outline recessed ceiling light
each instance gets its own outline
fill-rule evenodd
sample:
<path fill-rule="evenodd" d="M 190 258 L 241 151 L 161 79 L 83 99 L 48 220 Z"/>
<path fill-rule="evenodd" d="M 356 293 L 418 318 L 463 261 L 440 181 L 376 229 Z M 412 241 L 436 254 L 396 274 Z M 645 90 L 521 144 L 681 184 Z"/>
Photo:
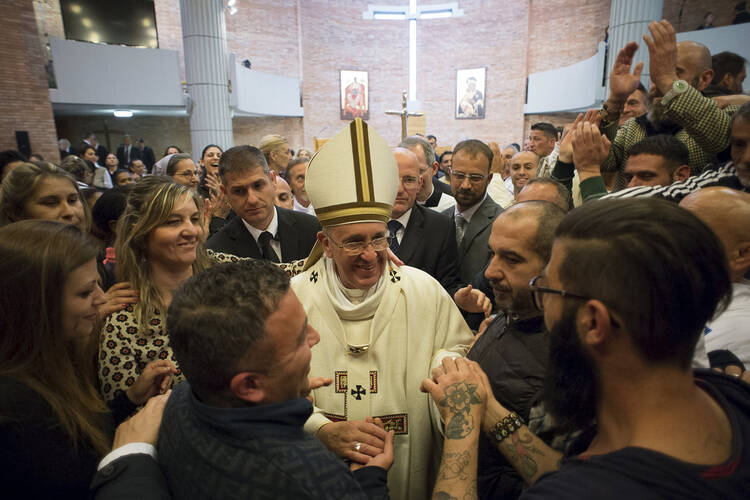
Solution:
<path fill-rule="evenodd" d="M 133 112 L 129 110 L 115 110 L 114 112 L 114 116 L 118 118 L 129 118 L 133 116 Z"/>

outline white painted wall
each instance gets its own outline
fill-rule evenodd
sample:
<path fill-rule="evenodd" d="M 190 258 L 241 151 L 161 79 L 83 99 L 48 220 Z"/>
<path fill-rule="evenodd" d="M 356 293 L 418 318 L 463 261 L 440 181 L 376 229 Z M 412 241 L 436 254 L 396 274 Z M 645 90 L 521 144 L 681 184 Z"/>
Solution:
<path fill-rule="evenodd" d="M 305 116 L 300 103 L 301 83 L 299 79 L 274 75 L 246 68 L 235 61 L 235 55 L 230 53 L 230 66 L 232 86 L 232 92 L 230 96 L 230 104 L 235 110 L 235 115 L 242 116 L 276 116 L 299 117 Z"/>
<path fill-rule="evenodd" d="M 525 114 L 575 111 L 600 107 L 604 98 L 604 89 L 601 85 L 604 60 L 603 43 L 600 43 L 599 50 L 595 56 L 571 65 L 543 72 L 529 74 L 528 97 L 525 109 Z M 750 23 L 681 33 L 677 34 L 677 41 L 692 40 L 706 45 L 713 55 L 726 50 L 739 54 L 750 61 Z M 745 94 L 750 90 L 750 77 L 744 83 Z M 643 42 L 639 40 L 640 50 L 648 50 Z M 648 82 L 644 80 L 644 85 L 648 86 Z M 616 57 L 616 53 L 609 56 Z"/>
<path fill-rule="evenodd" d="M 141 48 L 91 43 L 51 38 L 50 43 L 58 89 L 50 89 L 51 103 L 92 104 L 101 104 L 122 107 L 153 106 L 184 106 L 180 76 L 178 52 L 173 50 Z"/>

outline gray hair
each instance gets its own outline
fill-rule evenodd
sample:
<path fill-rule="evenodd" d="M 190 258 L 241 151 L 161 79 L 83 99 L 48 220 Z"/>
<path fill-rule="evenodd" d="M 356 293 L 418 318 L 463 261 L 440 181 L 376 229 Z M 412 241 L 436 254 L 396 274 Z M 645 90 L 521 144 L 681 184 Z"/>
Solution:
<path fill-rule="evenodd" d="M 422 137 L 413 135 L 408 137 L 401 142 L 398 146 L 411 150 L 413 150 L 414 146 L 419 145 L 422 147 L 424 154 L 426 167 L 432 169 L 435 159 L 435 155 L 434 150 L 428 141 Z"/>

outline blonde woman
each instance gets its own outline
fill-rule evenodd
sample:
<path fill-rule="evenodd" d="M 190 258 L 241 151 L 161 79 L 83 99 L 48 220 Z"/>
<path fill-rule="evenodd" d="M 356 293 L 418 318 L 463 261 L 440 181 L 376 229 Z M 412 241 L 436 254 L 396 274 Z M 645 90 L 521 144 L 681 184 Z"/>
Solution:
<path fill-rule="evenodd" d="M 132 385 L 147 363 L 157 360 L 168 360 L 176 364 L 166 331 L 166 313 L 174 293 L 184 281 L 218 261 L 236 261 L 237 257 L 209 252 L 205 249 L 201 200 L 195 191 L 164 176 L 151 176 L 143 179 L 132 188 L 125 210 L 116 227 L 115 251 L 117 256 L 116 273 L 118 280 L 130 282 L 139 294 L 139 301 L 108 317 L 101 332 L 99 352 L 99 375 L 102 394 L 106 400 L 112 400 Z M 301 262 L 283 266 L 291 275 L 301 270 Z M 176 382 L 182 381 L 183 377 L 179 372 L 175 378 Z"/>
<path fill-rule="evenodd" d="M 292 157 L 288 142 L 283 136 L 276 134 L 271 134 L 263 137 L 259 143 L 258 147 L 264 155 L 270 169 L 283 176 L 288 164 Z"/>

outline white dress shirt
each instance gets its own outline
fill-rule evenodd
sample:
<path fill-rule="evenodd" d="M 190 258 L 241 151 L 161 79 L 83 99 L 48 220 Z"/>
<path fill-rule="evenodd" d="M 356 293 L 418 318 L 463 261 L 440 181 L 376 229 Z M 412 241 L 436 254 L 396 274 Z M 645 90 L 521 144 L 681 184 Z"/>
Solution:
<path fill-rule="evenodd" d="M 266 231 L 270 232 L 273 237 L 269 244 L 276 254 L 280 262 L 282 262 L 281 257 L 281 249 L 280 242 L 277 238 L 278 232 L 278 212 L 274 206 L 274 214 L 272 219 L 266 229 L 258 229 L 251 225 L 243 219 L 241 220 L 254 239 L 257 245 L 260 234 Z"/>
<path fill-rule="evenodd" d="M 306 207 L 299 203 L 296 197 L 293 197 L 293 210 L 298 212 L 305 213 L 312 216 L 316 216 L 315 211 L 311 203 Z"/>

